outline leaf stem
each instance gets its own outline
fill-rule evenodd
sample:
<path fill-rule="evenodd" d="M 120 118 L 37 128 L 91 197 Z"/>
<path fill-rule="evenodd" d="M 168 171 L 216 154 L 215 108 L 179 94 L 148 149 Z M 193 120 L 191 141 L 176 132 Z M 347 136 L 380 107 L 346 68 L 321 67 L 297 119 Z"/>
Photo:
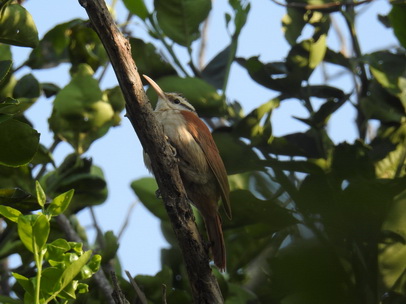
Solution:
<path fill-rule="evenodd" d="M 43 254 L 43 250 L 42 250 L 38 253 L 35 245 L 33 245 L 34 251 L 35 261 L 37 269 L 36 283 L 35 294 L 35 304 L 40 304 L 40 288 L 41 284 L 42 270 Z"/>

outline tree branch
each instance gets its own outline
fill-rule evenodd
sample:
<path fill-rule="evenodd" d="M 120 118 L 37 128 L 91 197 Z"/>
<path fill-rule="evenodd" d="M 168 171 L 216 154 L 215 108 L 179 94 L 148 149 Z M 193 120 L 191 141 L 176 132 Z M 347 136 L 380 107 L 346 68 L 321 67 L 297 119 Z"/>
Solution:
<path fill-rule="evenodd" d="M 353 2 L 337 1 L 321 4 L 310 4 L 298 2 L 294 2 L 284 3 L 277 0 L 270 0 L 276 4 L 284 7 L 301 9 L 306 10 L 326 12 L 334 12 L 339 11 L 344 7 L 352 6 L 353 7 L 374 1 L 375 0 L 362 0 L 357 2 Z"/>
<path fill-rule="evenodd" d="M 193 214 L 185 193 L 176 161 L 168 144 L 165 139 L 162 129 L 158 125 L 147 98 L 136 66 L 131 55 L 129 43 L 118 30 L 103 0 L 79 0 L 80 4 L 85 8 L 94 28 L 101 40 L 110 58 L 114 70 L 126 101 L 127 116 L 132 124 L 144 149 L 148 154 L 151 160 L 154 173 L 165 204 L 166 209 L 183 255 L 195 304 L 196 303 L 224 303 L 218 284 L 209 267 L 209 259 L 194 221 Z"/>

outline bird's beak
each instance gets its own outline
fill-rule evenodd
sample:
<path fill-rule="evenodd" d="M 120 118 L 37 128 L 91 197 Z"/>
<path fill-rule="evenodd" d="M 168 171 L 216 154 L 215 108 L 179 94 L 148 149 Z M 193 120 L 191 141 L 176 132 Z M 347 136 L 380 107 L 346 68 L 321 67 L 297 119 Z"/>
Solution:
<path fill-rule="evenodd" d="M 160 98 L 164 100 L 168 99 L 167 98 L 164 92 L 158 85 L 158 84 L 149 77 L 145 75 L 142 76 L 148 81 L 148 82 L 155 91 Z"/>

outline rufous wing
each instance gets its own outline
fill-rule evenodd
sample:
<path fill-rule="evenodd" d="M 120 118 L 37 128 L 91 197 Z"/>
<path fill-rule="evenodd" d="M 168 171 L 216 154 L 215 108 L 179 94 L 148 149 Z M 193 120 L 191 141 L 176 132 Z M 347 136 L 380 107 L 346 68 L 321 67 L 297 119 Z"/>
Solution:
<path fill-rule="evenodd" d="M 187 123 L 188 130 L 193 137 L 200 146 L 205 155 L 207 161 L 217 180 L 221 190 L 221 195 L 223 203 L 227 216 L 231 219 L 232 216 L 229 196 L 230 190 L 227 177 L 227 173 L 225 167 L 213 138 L 210 131 L 204 122 L 196 115 L 192 112 L 186 111 L 180 111 Z"/>

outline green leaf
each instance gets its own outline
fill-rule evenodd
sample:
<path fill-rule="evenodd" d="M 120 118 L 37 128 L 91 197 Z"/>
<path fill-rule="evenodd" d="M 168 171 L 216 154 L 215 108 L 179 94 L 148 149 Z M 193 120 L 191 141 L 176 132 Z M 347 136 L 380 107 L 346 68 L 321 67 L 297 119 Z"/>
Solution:
<path fill-rule="evenodd" d="M 401 54 L 393 54 L 389 52 L 385 51 L 377 52 L 367 55 L 365 55 L 362 59 L 368 63 L 371 71 L 376 80 L 390 93 L 400 99 L 402 103 L 404 108 L 406 109 L 406 65 L 405 56 Z"/>
<path fill-rule="evenodd" d="M 53 83 L 41 83 L 41 87 L 45 95 L 45 97 L 49 98 L 56 95 L 60 90 L 60 87 Z"/>
<path fill-rule="evenodd" d="M 0 205 L 0 215 L 4 216 L 4 217 L 13 222 L 17 223 L 19 217 L 22 213 L 18 210 L 11 207 L 7 206 Z"/>
<path fill-rule="evenodd" d="M 269 266 L 265 271 L 270 275 L 269 280 L 273 282 L 273 286 L 274 290 L 273 295 L 281 299 L 281 303 L 310 303 L 315 304 L 328 303 L 332 304 L 345 303 L 356 303 L 353 292 L 348 290 L 353 286 L 348 284 L 348 274 L 346 271 L 350 267 L 344 257 L 340 256 L 338 251 L 329 250 L 327 246 L 322 246 L 318 240 L 312 239 L 303 239 L 295 242 L 291 242 L 285 247 L 279 250 L 277 255 L 268 260 Z"/>
<path fill-rule="evenodd" d="M 271 135 L 271 129 L 267 127 L 267 123 L 273 110 L 279 107 L 281 100 L 278 98 L 274 98 L 265 103 L 253 110 L 240 121 L 236 124 L 235 129 L 235 134 L 238 136 L 243 137 L 259 142 L 259 141 L 268 142 Z M 263 124 L 261 122 L 266 115 L 268 117 L 267 121 Z M 254 139 L 259 138 L 256 140 Z"/>
<path fill-rule="evenodd" d="M 231 56 L 231 49 L 230 45 L 229 45 L 215 56 L 206 66 L 201 73 L 202 78 L 217 89 L 223 89 L 226 73 L 226 69 L 228 65 L 230 54 Z"/>
<path fill-rule="evenodd" d="M 280 206 L 277 201 L 271 200 L 261 200 L 257 198 L 248 190 L 233 190 L 230 195 L 230 200 L 232 201 L 233 217 L 233 221 L 224 221 L 223 224 L 224 229 L 229 229 L 252 225 L 257 225 L 261 224 L 266 225 L 267 229 L 258 232 L 265 236 L 269 235 L 272 232 L 278 231 L 282 229 L 295 224 L 298 222 L 290 211 Z"/>
<path fill-rule="evenodd" d="M 83 267 L 84 267 L 91 257 L 92 255 L 92 251 L 91 250 L 84 252 L 80 257 L 66 268 L 63 272 L 60 279 L 60 287 L 56 293 L 58 293 L 67 287 L 72 281 L 80 272 Z"/>
<path fill-rule="evenodd" d="M 38 216 L 39 215 L 27 215 L 23 216 L 18 217 L 18 234 L 21 240 L 24 245 L 30 252 L 34 253 L 34 247 L 33 238 L 34 240 L 33 231 L 33 226 L 35 221 Z"/>
<path fill-rule="evenodd" d="M 205 117 L 220 116 L 226 113 L 226 104 L 222 97 L 217 92 L 215 88 L 203 80 L 198 78 L 193 78 L 189 77 L 185 78 L 181 78 L 176 76 L 167 76 L 156 81 L 159 86 L 166 92 L 179 92 L 194 106 L 199 115 Z M 154 90 L 148 88 L 147 94 L 150 100 L 153 101 L 157 100 L 156 94 Z"/>
<path fill-rule="evenodd" d="M 24 289 L 28 294 L 34 295 L 34 287 L 32 281 L 31 281 L 26 277 L 20 274 L 16 273 L 12 273 L 13 276 L 17 281 Z"/>
<path fill-rule="evenodd" d="M 340 52 L 336 52 L 328 48 L 327 48 L 325 56 L 324 61 L 338 65 L 348 69 L 351 71 L 353 70 L 353 66 L 352 63 L 349 58 L 347 58 L 344 54 Z"/>
<path fill-rule="evenodd" d="M 67 156 L 61 165 L 56 170 L 49 173 L 43 178 L 42 183 L 46 189 L 52 189 L 52 191 L 47 193 L 49 196 L 54 197 L 70 189 L 75 189 L 76 193 L 73 197 L 68 209 L 66 212 L 75 212 L 80 210 L 87 206 L 100 204 L 106 200 L 107 196 L 107 189 L 106 182 L 104 178 L 103 171 L 98 167 L 92 164 L 92 160 L 87 158 L 81 158 L 79 154 L 74 153 Z"/>
<path fill-rule="evenodd" d="M 38 181 L 36 181 L 36 192 L 37 198 L 39 205 L 43 208 L 45 206 L 46 200 L 46 196 L 43 189 Z"/>
<path fill-rule="evenodd" d="M 48 207 L 46 211 L 52 216 L 56 216 L 64 212 L 68 207 L 71 201 L 74 194 L 74 190 L 72 189 L 54 198 L 53 200 Z"/>
<path fill-rule="evenodd" d="M 13 119 L 8 120 L 0 123 L 0 145 L 3 149 L 0 149 L 0 164 L 15 167 L 29 163 L 33 158 L 38 148 L 40 134 L 29 125 Z"/>
<path fill-rule="evenodd" d="M 45 215 L 42 214 L 37 217 L 32 227 L 33 237 L 33 243 L 36 248 L 36 252 L 41 252 L 45 247 L 50 231 L 50 223 L 48 219 Z"/>
<path fill-rule="evenodd" d="M 15 114 L 21 113 L 20 108 L 21 103 L 17 100 L 13 98 L 8 97 L 1 101 L 0 104 L 0 112 L 1 114 L 5 114 L 11 117 Z"/>
<path fill-rule="evenodd" d="M 166 35 L 175 42 L 183 46 L 189 47 L 193 41 L 200 37 L 199 27 L 200 23 L 206 19 L 211 9 L 211 0 L 154 0 L 154 4 L 157 15 L 157 19 L 161 28 Z"/>
<path fill-rule="evenodd" d="M 107 62 L 108 58 L 107 54 L 97 34 L 93 29 L 88 26 L 88 21 L 81 20 L 81 22 L 74 23 L 74 24 L 69 30 L 69 36 L 70 40 L 69 47 L 69 60 L 72 64 L 72 71 L 78 70 L 81 64 L 87 64 L 95 71 L 101 66 Z"/>
<path fill-rule="evenodd" d="M 378 261 L 383 284 L 386 289 L 401 292 L 405 290 L 404 265 L 404 261 L 406 257 L 406 227 L 405 223 L 406 205 L 406 193 L 405 191 L 396 197 L 388 212 L 382 225 L 382 238 L 378 245 L 379 252 Z"/>
<path fill-rule="evenodd" d="M 399 99 L 391 94 L 380 85 L 376 80 L 372 80 L 369 87 L 369 94 L 360 100 L 360 107 L 364 114 L 366 118 L 371 119 L 377 119 L 383 122 L 388 123 L 400 123 L 405 116 L 405 109 Z"/>
<path fill-rule="evenodd" d="M 265 87 L 273 90 L 282 92 L 288 95 L 288 96 L 293 95 L 300 90 L 301 80 L 297 75 L 291 74 L 290 75 L 285 62 L 272 62 L 266 64 L 260 61 L 258 56 L 246 59 L 244 58 L 237 58 L 236 61 L 242 66 L 246 69 L 252 79 L 261 85 Z"/>
<path fill-rule="evenodd" d="M 177 75 L 176 70 L 166 60 L 153 44 L 149 43 L 145 43 L 143 40 L 136 38 L 130 38 L 131 50 L 132 56 L 136 62 L 139 73 L 147 75 L 153 79 L 157 79 L 163 77 L 171 75 Z"/>
<path fill-rule="evenodd" d="M 69 37 L 70 33 L 70 28 L 75 24 L 81 22 L 78 18 L 69 22 L 63 23 L 58 25 L 46 33 L 39 43 L 39 46 L 32 51 L 26 64 L 33 69 L 51 68 L 56 66 L 63 62 L 67 62 L 69 58 L 68 49 L 70 41 Z"/>
<path fill-rule="evenodd" d="M 52 266 L 56 266 L 57 263 L 54 262 L 59 262 L 63 261 L 63 254 L 71 249 L 71 247 L 68 242 L 64 239 L 57 239 L 51 243 L 47 244 L 47 252 L 46 259 Z"/>
<path fill-rule="evenodd" d="M 406 47 L 406 34 L 404 29 L 406 28 L 406 6 L 403 2 L 398 4 L 394 2 L 392 2 L 392 9 L 390 13 L 389 12 L 389 17 L 390 23 L 393 28 L 394 32 L 400 43 L 405 49 Z"/>
<path fill-rule="evenodd" d="M 32 195 L 23 190 L 19 188 L 2 188 L 4 189 L 0 189 L 0 204 L 9 205 L 14 205 L 18 203 L 22 203 L 25 202 L 27 203 L 32 200 Z M 8 176 L 11 178 L 15 178 L 17 176 L 11 177 L 13 176 Z"/>
<path fill-rule="evenodd" d="M 143 0 L 123 0 L 123 2 L 126 7 L 129 11 L 131 13 L 139 17 L 143 20 L 145 20 L 148 16 L 149 14 L 147 9 Z"/>
<path fill-rule="evenodd" d="M 6 77 L 9 73 L 12 67 L 12 61 L 10 60 L 1 60 L 0 63 L 0 86 L 3 81 L 4 81 Z"/>
<path fill-rule="evenodd" d="M 313 113 L 309 119 L 301 119 L 297 118 L 301 121 L 304 122 L 310 126 L 317 129 L 320 129 L 326 126 L 331 115 L 343 105 L 347 99 L 348 98 L 342 98 L 339 100 L 330 99 L 323 103 L 317 111 L 317 112 Z"/>
<path fill-rule="evenodd" d="M 35 48 L 38 44 L 38 32 L 32 17 L 26 9 L 20 5 L 16 4 L 10 4 L 5 7 L 1 13 L 0 24 L 0 42 L 12 45 Z"/>
<path fill-rule="evenodd" d="M 343 180 L 345 179 L 350 180 L 354 178 L 362 178 L 371 179 L 375 177 L 375 168 L 371 160 L 369 155 L 370 147 L 366 145 L 360 141 L 356 141 L 355 143 L 351 145 L 347 143 L 342 143 L 335 147 L 333 154 L 331 167 L 337 177 Z"/>
<path fill-rule="evenodd" d="M 38 81 L 31 73 L 22 77 L 16 84 L 13 91 L 13 97 L 17 99 L 21 102 L 25 102 L 24 106 L 23 111 L 33 104 L 32 103 L 36 101 L 41 94 L 41 90 L 40 85 Z"/>
<path fill-rule="evenodd" d="M 252 149 L 251 147 L 246 144 L 234 135 L 229 132 L 220 130 L 213 133 L 215 141 L 225 165 L 228 174 L 233 174 L 256 170 L 264 170 L 264 167 L 257 155 Z M 245 161 L 241 162 L 241 155 L 244 155 Z"/>
<path fill-rule="evenodd" d="M 20 300 L 15 299 L 5 296 L 0 295 L 0 303 L 9 304 L 22 304 L 24 303 Z"/>
<path fill-rule="evenodd" d="M 131 187 L 139 199 L 150 212 L 160 219 L 164 221 L 168 221 L 168 217 L 162 202 L 162 200 L 157 198 L 155 194 L 156 190 L 158 190 L 158 187 L 154 178 L 143 178 L 136 180 L 131 183 Z"/>
<path fill-rule="evenodd" d="M 75 149 L 80 154 L 84 153 L 90 146 L 92 142 L 104 135 L 115 122 L 115 114 L 111 104 L 108 102 L 107 97 L 100 89 L 98 81 L 92 77 L 92 72 L 89 66 L 85 65 L 81 65 L 79 71 L 73 77 L 70 83 L 58 92 L 54 101 L 54 105 L 52 114 L 49 120 L 51 130 L 60 138 L 69 142 Z"/>
<path fill-rule="evenodd" d="M 288 134 L 282 137 L 273 137 L 271 141 L 263 148 L 269 153 L 280 155 L 297 156 L 305 156 L 305 157 L 318 159 L 319 158 L 326 158 L 326 148 L 330 147 L 332 144 L 325 130 L 319 130 L 311 129 L 304 133 L 296 133 Z"/>
<path fill-rule="evenodd" d="M 307 80 L 310 76 L 315 68 L 323 61 L 326 51 L 326 34 L 318 36 L 318 39 L 308 39 L 301 42 L 293 46 L 289 52 L 287 59 L 287 66 L 290 73 L 294 74 L 298 77 L 303 80 Z"/>
<path fill-rule="evenodd" d="M 113 231 L 108 231 L 104 234 L 103 238 L 104 242 L 103 241 L 104 246 L 102 254 L 101 254 L 106 261 L 109 261 L 115 258 L 117 251 L 119 247 L 118 238 L 115 236 Z"/>
<path fill-rule="evenodd" d="M 305 20 L 303 18 L 303 13 L 302 11 L 295 8 L 289 8 L 288 6 L 287 10 L 287 14 L 282 18 L 282 29 L 284 33 L 285 37 L 285 38 L 289 43 L 289 44 L 293 46 L 295 44 L 297 39 L 300 35 L 303 29 L 306 24 Z"/>
<path fill-rule="evenodd" d="M 4 44 L 0 44 L 0 60 L 2 61 L 7 60 L 11 60 L 11 62 L 13 58 L 12 57 L 11 49 L 10 45 Z"/>
<path fill-rule="evenodd" d="M 232 37 L 236 41 L 239 35 L 240 35 L 241 31 L 245 24 L 247 20 L 249 11 L 251 7 L 249 2 L 244 1 L 240 0 L 230 0 L 229 3 L 230 5 L 233 9 L 235 14 L 234 19 L 235 31 Z"/>

